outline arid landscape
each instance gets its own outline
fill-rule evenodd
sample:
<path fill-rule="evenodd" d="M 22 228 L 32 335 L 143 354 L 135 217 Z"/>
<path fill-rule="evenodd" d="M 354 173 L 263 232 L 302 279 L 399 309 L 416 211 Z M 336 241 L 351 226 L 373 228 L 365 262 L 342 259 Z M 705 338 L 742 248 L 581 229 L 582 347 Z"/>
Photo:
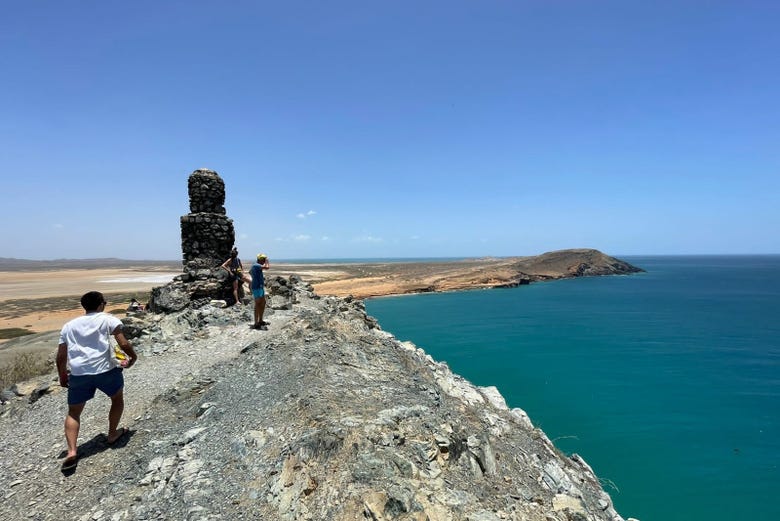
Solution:
<path fill-rule="evenodd" d="M 288 276 L 294 273 L 313 285 L 319 295 L 351 296 L 362 298 L 402 294 L 502 287 L 544 280 L 587 275 L 600 275 L 632 271 L 630 266 L 594 250 L 580 249 L 551 252 L 536 256 L 415 262 L 323 263 L 273 263 L 266 276 Z M 36 333 L 59 329 L 64 322 L 81 313 L 79 298 L 85 291 L 98 290 L 107 296 L 109 310 L 122 311 L 132 298 L 145 302 L 150 290 L 169 281 L 181 271 L 181 265 L 174 261 L 127 261 L 115 259 L 101 259 L 78 261 L 15 261 L 6 258 L 0 265 L 0 330 L 22 328 Z"/>
<path fill-rule="evenodd" d="M 145 270 L 100 268 L 96 269 L 56 269 L 45 271 L 0 271 L 0 330 L 11 328 L 23 328 L 36 332 L 40 332 L 57 329 L 66 321 L 82 312 L 79 302 L 80 296 L 87 291 L 96 290 L 103 292 L 107 297 L 110 309 L 117 307 L 126 307 L 132 297 L 142 300 L 152 287 L 160 285 L 171 279 L 176 274 L 167 266 Z"/>
<path fill-rule="evenodd" d="M 150 290 L 171 280 L 182 269 L 174 263 L 162 263 L 155 265 L 123 267 L 53 266 L 48 270 L 41 267 L 26 268 L 20 267 L 0 272 L 0 329 L 22 328 L 36 333 L 59 329 L 64 322 L 82 313 L 78 298 L 86 291 L 97 290 L 106 294 L 109 309 L 124 309 L 133 297 L 144 303 Z M 366 297 L 422 291 L 437 284 L 445 284 L 450 277 L 462 278 L 475 271 L 485 272 L 495 261 L 484 260 L 443 263 L 305 264 L 274 264 L 266 276 L 296 274 L 315 285 L 317 293 L 343 296 L 351 294 L 357 297 Z"/>

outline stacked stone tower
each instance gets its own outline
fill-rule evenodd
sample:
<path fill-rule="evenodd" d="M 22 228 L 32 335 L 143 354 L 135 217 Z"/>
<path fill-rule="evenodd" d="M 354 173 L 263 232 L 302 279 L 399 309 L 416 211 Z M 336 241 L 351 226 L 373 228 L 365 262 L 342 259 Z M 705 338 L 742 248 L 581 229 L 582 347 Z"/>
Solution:
<path fill-rule="evenodd" d="M 226 270 L 219 267 L 229 256 L 235 240 L 234 222 L 227 217 L 225 207 L 225 185 L 220 176 L 214 171 L 206 169 L 198 169 L 189 176 L 188 183 L 190 213 L 181 217 L 181 238 L 183 261 L 183 274 L 175 277 L 174 281 L 164 286 L 154 288 L 151 293 L 150 310 L 157 312 L 167 312 L 178 311 L 188 307 L 198 307 L 215 299 L 232 302 L 232 284 Z M 240 298 L 244 295 L 239 291 Z"/>
<path fill-rule="evenodd" d="M 204 169 L 194 170 L 188 180 L 190 213 L 181 217 L 181 234 L 184 272 L 217 267 L 228 258 L 235 239 L 233 221 L 227 217 L 225 207 L 225 186 L 223 180 L 215 171 Z"/>

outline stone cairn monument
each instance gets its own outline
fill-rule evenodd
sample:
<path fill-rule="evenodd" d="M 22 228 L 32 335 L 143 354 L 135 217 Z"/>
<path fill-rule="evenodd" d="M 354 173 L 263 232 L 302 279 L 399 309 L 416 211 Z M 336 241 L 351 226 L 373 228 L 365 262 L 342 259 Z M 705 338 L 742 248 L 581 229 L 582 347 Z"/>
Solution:
<path fill-rule="evenodd" d="M 193 172 L 188 179 L 190 213 L 181 217 L 181 234 L 184 272 L 195 273 L 199 270 L 212 268 L 221 264 L 228 258 L 235 239 L 233 221 L 227 217 L 224 205 L 225 199 L 225 186 L 223 181 L 215 171 L 200 169 Z"/>
<path fill-rule="evenodd" d="M 181 217 L 181 234 L 183 261 L 183 273 L 164 286 L 153 288 L 149 305 L 152 312 L 170 312 L 179 311 L 188 307 L 199 307 L 215 299 L 232 302 L 232 290 L 227 271 L 219 267 L 229 256 L 235 240 L 235 233 L 232 219 L 227 217 L 225 207 L 225 184 L 217 172 L 207 169 L 197 169 L 189 176 L 188 185 L 190 213 Z"/>

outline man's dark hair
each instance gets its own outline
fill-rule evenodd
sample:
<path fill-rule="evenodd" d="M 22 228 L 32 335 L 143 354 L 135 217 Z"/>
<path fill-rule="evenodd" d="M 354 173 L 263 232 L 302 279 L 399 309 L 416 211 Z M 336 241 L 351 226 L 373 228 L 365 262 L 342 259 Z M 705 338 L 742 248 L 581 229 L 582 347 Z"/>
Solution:
<path fill-rule="evenodd" d="M 104 297 L 102 293 L 97 291 L 91 291 L 81 296 L 81 304 L 84 309 L 88 312 L 97 311 L 100 305 L 104 303 Z"/>

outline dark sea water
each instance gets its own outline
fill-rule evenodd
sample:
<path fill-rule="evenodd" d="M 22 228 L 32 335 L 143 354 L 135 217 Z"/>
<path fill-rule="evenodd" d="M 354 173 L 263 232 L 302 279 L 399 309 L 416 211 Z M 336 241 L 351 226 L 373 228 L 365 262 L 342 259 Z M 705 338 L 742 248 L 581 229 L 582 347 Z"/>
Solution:
<path fill-rule="evenodd" d="M 648 272 L 635 275 L 575 279 L 541 283 L 516 288 L 372 299 L 366 303 L 368 312 L 399 339 L 410 340 L 477 385 L 497 385 L 511 407 L 522 407 L 563 452 L 580 454 L 592 466 L 623 516 L 647 521 L 780 520 L 780 255 L 766 256 L 704 256 L 622 257 Z"/>

